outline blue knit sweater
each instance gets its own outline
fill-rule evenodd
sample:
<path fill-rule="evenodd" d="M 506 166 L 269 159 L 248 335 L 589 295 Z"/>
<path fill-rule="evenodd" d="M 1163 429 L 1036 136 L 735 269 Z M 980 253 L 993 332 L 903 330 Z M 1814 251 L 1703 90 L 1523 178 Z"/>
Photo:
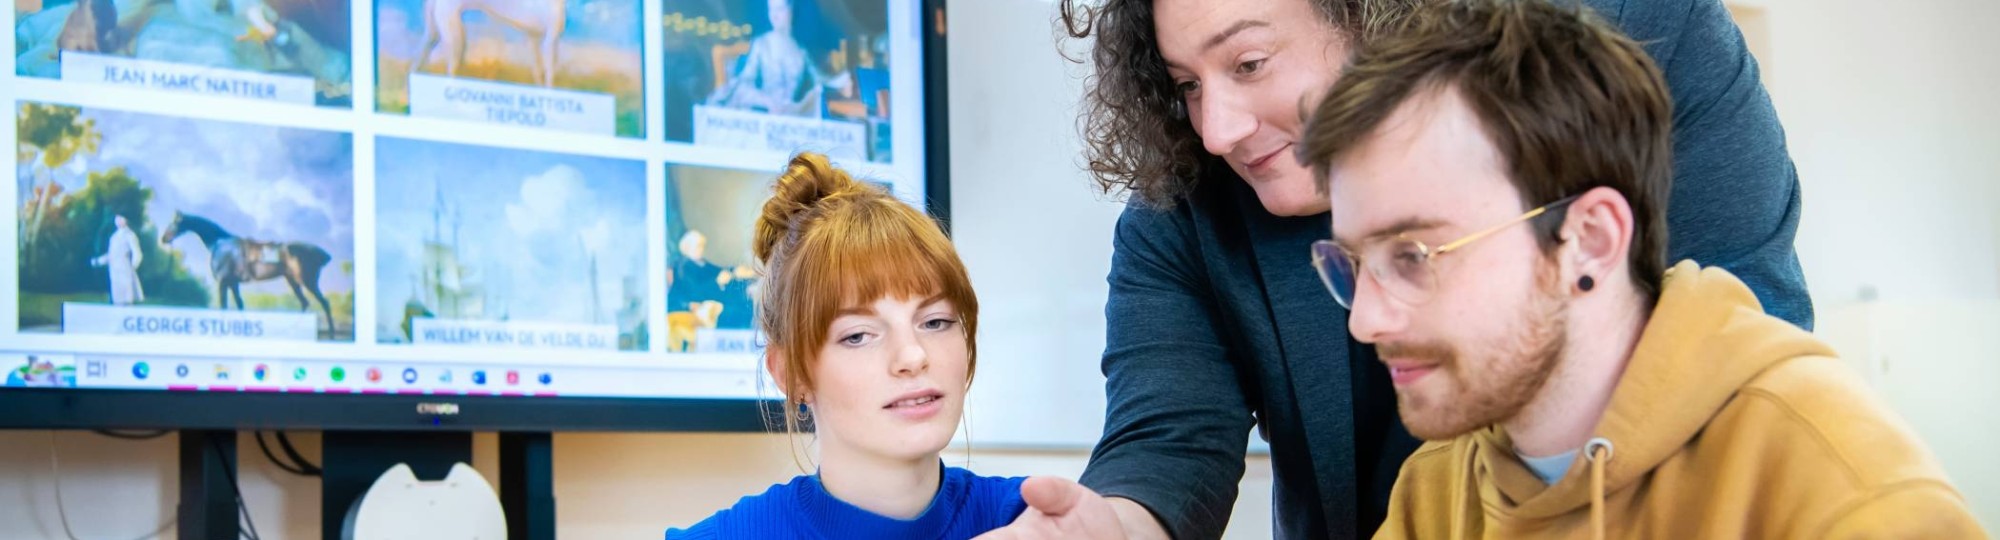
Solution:
<path fill-rule="evenodd" d="M 667 529 L 666 540 L 735 539 L 805 539 L 938 540 L 967 539 L 1010 523 L 1026 508 L 1019 491 L 1024 478 L 980 477 L 964 469 L 944 467 L 940 485 L 928 508 L 914 519 L 904 520 L 878 515 L 835 498 L 825 490 L 816 475 L 799 476 L 785 484 L 775 485 L 762 494 L 742 498 L 732 507 L 719 512 L 687 529 Z"/>

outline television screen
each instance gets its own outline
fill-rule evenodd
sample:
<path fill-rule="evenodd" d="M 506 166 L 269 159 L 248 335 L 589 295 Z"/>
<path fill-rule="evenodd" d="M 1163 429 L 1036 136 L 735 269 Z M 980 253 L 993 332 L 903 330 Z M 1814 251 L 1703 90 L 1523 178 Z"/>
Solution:
<path fill-rule="evenodd" d="M 750 228 L 776 173 L 794 151 L 818 151 L 914 204 L 935 203 L 942 118 L 926 101 L 944 74 L 926 61 L 927 19 L 919 0 L 257 0 L 198 5 L 134 0 L 22 0 L 14 3 L 13 69 L 0 93 L 13 109 L 16 182 L 4 227 L 16 248 L 0 256 L 0 283 L 13 294 L 0 305 L 0 399 L 55 388 L 67 399 L 166 396 L 230 396 L 285 407 L 403 396 L 510 399 L 519 404 L 591 401 L 606 406 L 677 400 L 754 400 L 780 397 L 759 381 L 763 343 L 752 322 L 759 279 L 750 254 Z M 325 406 L 282 424 L 367 425 Z"/>

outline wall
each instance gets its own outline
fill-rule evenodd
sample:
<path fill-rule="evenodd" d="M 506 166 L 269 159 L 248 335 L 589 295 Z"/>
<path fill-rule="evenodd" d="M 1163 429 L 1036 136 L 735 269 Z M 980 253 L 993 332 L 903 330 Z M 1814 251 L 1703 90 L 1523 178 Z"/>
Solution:
<path fill-rule="evenodd" d="M 1919 0 L 1891 3 L 1856 0 L 1751 0 L 1742 3 L 1761 7 L 1767 13 L 1770 72 L 1767 83 L 1786 128 L 1791 152 L 1802 178 L 1805 204 L 1798 247 L 1817 306 L 1830 309 L 1871 297 L 1886 300 L 2000 299 L 2000 180 L 2000 103 L 1990 96 L 2000 84 L 2000 64 L 1990 56 L 2000 49 L 2000 2 L 1960 0 Z"/>
<path fill-rule="evenodd" d="M 1086 68 L 1064 61 L 1058 52 L 1052 5 L 1041 0 L 1004 0 L 953 3 L 954 20 L 980 23 L 952 25 L 953 234 L 982 299 L 979 377 L 969 403 L 972 435 L 979 440 L 1026 446 L 1088 446 L 1102 433 L 1103 379 L 1098 363 L 1103 347 L 1111 230 L 1121 206 L 1096 194 L 1089 177 L 1081 172 L 1075 108 Z"/>

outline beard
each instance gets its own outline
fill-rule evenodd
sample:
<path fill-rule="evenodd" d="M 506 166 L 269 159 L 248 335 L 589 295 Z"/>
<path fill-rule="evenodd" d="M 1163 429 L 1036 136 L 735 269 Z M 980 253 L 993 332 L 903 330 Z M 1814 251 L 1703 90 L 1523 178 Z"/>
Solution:
<path fill-rule="evenodd" d="M 1541 263 L 1537 273 L 1537 285 L 1498 336 L 1475 350 L 1487 353 L 1482 357 L 1469 357 L 1449 344 L 1436 341 L 1381 344 L 1379 356 L 1434 360 L 1439 368 L 1431 374 L 1445 385 L 1432 384 L 1428 393 L 1421 383 L 1397 388 L 1399 414 L 1409 433 L 1422 440 L 1445 440 L 1502 422 L 1517 415 L 1546 386 L 1566 343 L 1567 306 L 1554 264 Z"/>

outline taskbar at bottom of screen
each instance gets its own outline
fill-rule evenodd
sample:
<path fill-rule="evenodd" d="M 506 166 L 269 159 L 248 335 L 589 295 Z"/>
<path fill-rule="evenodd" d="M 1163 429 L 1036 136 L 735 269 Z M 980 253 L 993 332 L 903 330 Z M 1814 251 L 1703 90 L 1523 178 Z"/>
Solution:
<path fill-rule="evenodd" d="M 768 384 L 760 384 L 760 372 L 754 368 L 724 369 L 659 366 L 570 366 L 555 364 L 512 364 L 484 366 L 455 363 L 217 358 L 133 355 L 63 354 L 0 351 L 0 369 L 5 369 L 4 387 L 325 394 L 444 395 L 522 397 L 594 397 L 762 399 L 775 394 Z"/>

